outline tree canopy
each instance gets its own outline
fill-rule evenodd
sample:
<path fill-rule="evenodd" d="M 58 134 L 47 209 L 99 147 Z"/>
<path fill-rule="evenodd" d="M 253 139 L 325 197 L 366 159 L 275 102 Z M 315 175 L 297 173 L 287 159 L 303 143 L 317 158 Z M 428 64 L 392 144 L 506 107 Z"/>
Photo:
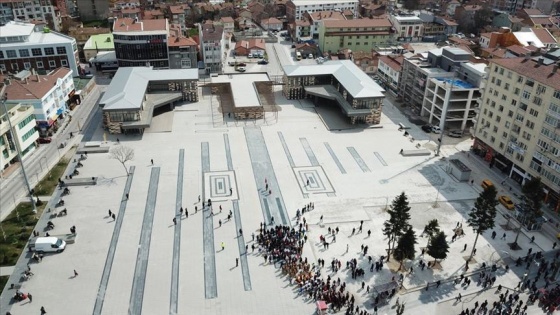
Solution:
<path fill-rule="evenodd" d="M 474 232 L 481 234 L 488 230 L 493 228 L 495 225 L 496 207 L 498 203 L 496 198 L 497 194 L 496 188 L 493 186 L 489 186 L 481 192 L 478 198 L 476 199 L 475 204 L 471 211 L 468 213 L 469 217 L 467 221 L 468 225 L 473 228 Z"/>
<path fill-rule="evenodd" d="M 439 259 L 441 260 L 446 258 L 449 251 L 449 246 L 446 240 L 446 236 L 444 232 L 441 231 L 435 235 L 430 242 L 427 249 L 427 253 L 431 256 L 437 261 Z"/>
<path fill-rule="evenodd" d="M 384 224 L 383 234 L 388 237 L 389 252 L 388 257 L 388 261 L 390 256 L 391 248 L 394 248 L 395 242 L 407 231 L 410 226 L 408 222 L 410 218 L 410 213 L 409 215 L 410 208 L 409 203 L 407 197 L 404 192 L 403 192 L 394 199 L 388 212 L 390 216 L 389 220 L 385 221 Z"/>
<path fill-rule="evenodd" d="M 123 166 L 127 174 L 128 175 L 130 174 L 129 173 L 125 163 L 129 161 L 134 159 L 134 149 L 131 148 L 126 146 L 119 145 L 110 149 L 109 154 L 110 159 L 115 159 L 119 161 Z"/>
<path fill-rule="evenodd" d="M 405 259 L 413 259 L 415 256 L 415 251 L 416 237 L 413 229 L 409 226 L 408 230 L 400 237 L 394 252 L 394 256 L 396 260 L 400 262 L 399 270 L 402 265 Z"/>

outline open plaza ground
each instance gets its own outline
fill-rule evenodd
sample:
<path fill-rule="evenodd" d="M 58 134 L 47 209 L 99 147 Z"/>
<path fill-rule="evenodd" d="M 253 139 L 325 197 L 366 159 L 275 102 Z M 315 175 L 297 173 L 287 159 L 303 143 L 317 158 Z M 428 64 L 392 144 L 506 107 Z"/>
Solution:
<path fill-rule="evenodd" d="M 220 113 L 218 98 L 203 87 L 199 103 L 184 104 L 155 117 L 151 128 L 142 135 L 109 135 L 97 125 L 92 126 L 82 141 L 97 141 L 108 147 L 126 146 L 134 149 L 134 159 L 126 163 L 127 175 L 122 165 L 105 153 L 89 154 L 80 169 L 80 178 L 97 177 L 97 185 L 70 187 L 71 194 L 63 197 L 69 215 L 51 219 L 46 212 L 36 228 L 42 235 L 48 219 L 56 225 L 50 235 L 67 234 L 73 225 L 77 230 L 76 242 L 59 254 L 46 254 L 40 263 L 32 262 L 30 253 L 24 253 L 11 280 L 17 280 L 28 263 L 35 276 L 21 283 L 21 291 L 32 293 L 33 301 L 11 302 L 15 290 L 6 290 L 2 296 L 2 311 L 14 314 L 37 314 L 42 305 L 49 314 L 311 314 L 316 310 L 315 302 L 299 292 L 277 265 L 265 262 L 262 252 L 252 250 L 253 234 L 258 235 L 261 222 L 297 227 L 296 212 L 312 202 L 313 209 L 303 215 L 309 227 L 302 255 L 311 263 L 326 260 L 321 276 L 346 283 L 346 290 L 355 297 L 356 305 L 372 314 L 374 310 L 374 288 L 404 276 L 402 286 L 391 300 L 379 305 L 378 314 L 396 314 L 396 299 L 406 305 L 405 314 L 458 314 L 478 301 L 495 301 L 498 283 L 513 291 L 525 272 L 536 273 L 536 268 L 502 268 L 533 248 L 533 252 L 551 251 L 553 242 L 539 233 L 521 233 L 519 242 L 523 250 L 511 252 L 506 244 L 513 241 L 516 232 L 506 228 L 508 210 L 499 205 L 494 240 L 489 231 L 478 239 L 477 253 L 466 274 L 464 267 L 476 236 L 466 223 L 469 212 L 482 189 L 479 183 L 487 177 L 494 181 L 501 195 L 507 190 L 481 159 L 468 154 L 471 139 L 443 145 L 441 156 L 402 156 L 400 150 L 436 149 L 435 135 L 427 134 L 407 121 L 397 108 L 386 100 L 379 128 L 359 128 L 328 131 L 326 123 L 337 111 L 324 111 L 320 117 L 308 101 L 287 101 L 281 94 L 279 86 L 274 89 L 280 111 L 266 113 L 266 120 L 236 121 Z M 428 238 L 418 237 L 417 258 L 405 263 L 406 272 L 395 272 L 398 264 L 392 260 L 379 271 L 370 272 L 369 255 L 374 262 L 387 255 L 387 241 L 382 232 L 383 222 L 389 218 L 385 208 L 404 190 L 411 205 L 411 223 L 418 236 L 429 220 L 437 219 L 450 244 L 449 256 L 436 269 L 421 269 L 419 262 L 430 262 L 434 259 L 420 253 Z M 486 289 L 476 284 L 482 263 L 499 265 L 494 286 Z M 449 158 L 458 159 L 473 170 L 470 182 L 460 182 L 449 173 Z M 354 280 L 346 263 L 355 258 L 366 274 Z M 322 244 L 319 237 L 328 235 L 328 228 L 340 230 L 327 249 Z M 467 287 L 453 281 L 463 273 L 472 277 L 474 283 Z M 467 234 L 451 243 L 451 235 L 459 223 Z M 410 126 L 408 138 L 398 129 L 399 122 Z M 342 268 L 336 272 L 331 269 L 332 259 L 341 260 Z M 62 192 L 58 190 L 49 202 L 53 210 Z M 543 313 L 536 304 L 529 307 L 529 314 Z M 203 209 L 203 200 L 212 200 L 212 207 Z M 368 254 L 362 255 L 362 246 L 369 246 Z M 182 207 L 188 216 L 177 214 Z M 460 292 L 463 297 L 460 302 L 455 299 Z M 362 233 L 356 232 L 363 220 Z M 372 290 L 362 289 L 362 282 Z M 109 217 L 109 210 L 117 216 Z"/>

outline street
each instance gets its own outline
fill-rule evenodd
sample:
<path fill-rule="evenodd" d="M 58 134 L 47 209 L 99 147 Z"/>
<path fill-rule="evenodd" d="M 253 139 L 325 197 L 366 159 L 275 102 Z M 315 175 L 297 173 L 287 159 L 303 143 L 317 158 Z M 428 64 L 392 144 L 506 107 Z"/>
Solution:
<path fill-rule="evenodd" d="M 85 130 L 91 119 L 91 114 L 96 105 L 101 93 L 105 90 L 107 82 L 102 78 L 96 82 L 98 83 L 75 110 L 71 112 L 72 120 L 66 115 L 60 129 L 52 138 L 52 142 L 48 144 L 40 144 L 39 147 L 23 160 L 27 176 L 32 187 L 37 184 L 42 177 L 46 175 L 51 168 L 69 151 L 72 146 L 80 143 L 82 137 L 82 133 L 80 129 Z M 4 220 L 20 201 L 29 201 L 27 190 L 20 165 L 11 174 L 0 179 L 0 189 L 2 197 L 0 200 L 0 220 Z M 65 144 L 64 148 L 60 148 L 61 143 Z M 72 131 L 73 137 L 69 138 Z M 100 81 L 103 85 L 99 85 Z"/>

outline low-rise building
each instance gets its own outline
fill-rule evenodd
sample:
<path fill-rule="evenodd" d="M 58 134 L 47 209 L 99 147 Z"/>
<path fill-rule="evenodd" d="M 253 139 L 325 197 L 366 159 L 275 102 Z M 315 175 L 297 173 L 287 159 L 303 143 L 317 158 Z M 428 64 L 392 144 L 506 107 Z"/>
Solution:
<path fill-rule="evenodd" d="M 181 26 L 174 24 L 170 25 L 168 41 L 169 69 L 182 69 L 197 68 L 198 43 L 191 37 L 182 36 Z"/>
<path fill-rule="evenodd" d="M 40 73 L 46 73 L 61 67 L 67 67 L 71 69 L 74 76 L 81 75 L 78 66 L 78 47 L 75 39 L 70 37 L 33 24 L 10 21 L 0 27 L 0 70 L 15 73 L 23 70 L 34 69 Z"/>
<path fill-rule="evenodd" d="M 18 147 L 24 158 L 37 147 L 36 141 L 39 137 L 36 126 L 33 107 L 29 105 L 16 104 L 7 106 L 9 113 L 6 113 L 3 106 L 0 106 L 0 171 L 19 161 L 17 152 Z M 10 130 L 9 126 L 8 119 L 13 127 L 13 130 Z"/>
<path fill-rule="evenodd" d="M 254 38 L 247 40 L 241 40 L 236 43 L 234 50 L 237 56 L 247 56 L 250 54 L 254 56 L 264 55 L 266 50 L 265 40 L 261 38 Z"/>
<path fill-rule="evenodd" d="M 235 26 L 235 20 L 230 16 L 226 16 L 228 17 L 224 17 L 220 18 L 220 21 L 223 27 L 225 33 L 230 33 L 230 34 L 234 32 Z"/>
<path fill-rule="evenodd" d="M 356 51 L 360 50 L 369 51 L 373 46 L 392 41 L 393 37 L 392 24 L 387 18 L 378 18 L 374 19 L 337 20 L 326 20 L 321 23 L 319 34 L 319 46 L 322 52 L 335 52 L 343 48 L 347 48 Z"/>
<path fill-rule="evenodd" d="M 359 124 L 363 123 L 371 125 L 380 124 L 382 105 L 385 91 L 350 60 L 341 60 L 339 61 L 328 61 L 321 64 L 311 65 L 284 65 L 283 94 L 288 99 L 301 99 L 311 97 L 316 105 L 325 104 L 339 106 L 342 112 L 351 124 Z"/>
<path fill-rule="evenodd" d="M 337 11 L 317 11 L 319 12 L 310 13 L 306 12 L 304 15 L 304 19 L 308 21 L 310 25 L 310 29 L 309 33 L 313 38 L 318 39 L 319 37 L 319 31 L 323 22 L 327 20 L 346 20 L 346 18 L 341 12 Z M 302 36 L 297 36 L 300 37 Z"/>
<path fill-rule="evenodd" d="M 170 106 L 172 110 L 177 102 L 198 102 L 198 69 L 164 70 L 156 70 L 151 67 L 127 67 L 119 68 L 99 103 L 103 110 L 103 125 L 111 133 L 118 134 L 123 133 L 128 134 L 141 133 L 151 125 L 154 109 L 164 106 Z"/>
<path fill-rule="evenodd" d="M 166 19 L 154 20 L 145 20 L 139 21 L 135 19 L 125 18 L 114 20 L 113 32 L 115 52 L 120 67 L 139 66 L 144 66 L 149 65 L 158 68 L 169 68 L 168 51 L 167 43 L 169 31 L 168 24 Z"/>
<path fill-rule="evenodd" d="M 423 20 L 419 17 L 415 15 L 390 15 L 389 18 L 396 32 L 397 39 L 403 41 L 410 41 L 413 39 L 418 39 L 422 37 L 424 33 L 424 24 Z"/>
<path fill-rule="evenodd" d="M 270 18 L 261 20 L 261 26 L 266 30 L 272 31 L 274 30 L 279 31 L 283 29 L 283 22 L 274 17 L 272 17 Z"/>
<path fill-rule="evenodd" d="M 84 43 L 83 50 L 86 62 L 91 62 L 91 59 L 96 57 L 99 52 L 115 51 L 113 38 L 113 34 L 111 32 L 106 34 L 102 34 L 91 36 L 85 44 Z"/>
<path fill-rule="evenodd" d="M 44 132 L 49 130 L 54 125 L 56 129 L 58 123 L 58 119 L 63 117 L 67 112 L 69 104 L 74 101 L 75 93 L 74 83 L 71 70 L 67 68 L 59 68 L 46 75 L 42 75 L 34 74 L 34 71 L 23 71 L 13 76 L 9 76 L 5 77 L 7 83 L 5 91 L 8 95 L 7 104 L 18 105 L 19 103 L 33 106 L 34 110 L 34 115 L 38 128 Z"/>

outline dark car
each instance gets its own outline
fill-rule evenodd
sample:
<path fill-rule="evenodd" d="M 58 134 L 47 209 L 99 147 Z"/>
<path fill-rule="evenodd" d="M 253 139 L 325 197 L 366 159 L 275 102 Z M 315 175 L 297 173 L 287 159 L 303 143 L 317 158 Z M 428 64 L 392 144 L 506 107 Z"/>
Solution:
<path fill-rule="evenodd" d="M 267 65 L 268 63 L 268 61 L 264 59 L 262 61 L 261 59 L 258 63 L 258 64 L 263 65 Z"/>
<path fill-rule="evenodd" d="M 431 133 L 433 128 L 433 126 L 428 124 L 426 125 L 424 125 L 421 127 L 423 131 L 428 132 L 426 133 Z"/>
<path fill-rule="evenodd" d="M 38 142 L 42 144 L 47 144 L 52 142 L 52 139 L 50 137 L 47 137 L 43 138 L 38 138 Z"/>
<path fill-rule="evenodd" d="M 245 67 L 248 65 L 245 63 L 237 63 L 236 65 L 240 67 Z"/>

